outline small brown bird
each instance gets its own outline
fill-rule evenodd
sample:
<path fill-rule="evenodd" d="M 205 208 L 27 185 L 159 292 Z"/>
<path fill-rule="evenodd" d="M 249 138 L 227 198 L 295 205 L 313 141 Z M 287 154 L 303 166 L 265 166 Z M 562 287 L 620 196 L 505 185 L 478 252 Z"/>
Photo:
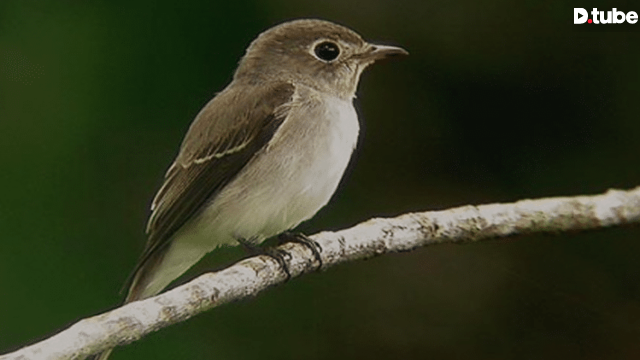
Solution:
<path fill-rule="evenodd" d="M 209 252 L 220 246 L 244 244 L 257 245 L 266 239 L 290 230 L 311 217 L 329 201 L 343 175 L 357 142 L 359 126 L 353 102 L 361 72 L 375 61 L 391 55 L 408 54 L 399 47 L 370 44 L 348 28 L 324 20 L 294 20 L 274 27 L 262 33 L 252 42 L 241 60 L 231 83 L 202 109 L 189 128 L 176 159 L 167 171 L 164 183 L 153 200 L 147 229 L 148 239 L 145 249 L 134 271 L 126 303 L 156 295 Z M 103 360 L 109 356 L 108 351 L 96 356 Z"/>

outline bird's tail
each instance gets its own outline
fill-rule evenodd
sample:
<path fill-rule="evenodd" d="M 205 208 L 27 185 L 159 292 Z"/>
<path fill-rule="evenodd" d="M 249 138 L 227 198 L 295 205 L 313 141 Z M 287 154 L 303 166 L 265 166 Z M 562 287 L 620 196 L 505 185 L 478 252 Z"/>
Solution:
<path fill-rule="evenodd" d="M 97 354 L 92 355 L 86 358 L 88 360 L 107 360 L 111 353 L 113 349 L 109 349 L 107 350 Z"/>
<path fill-rule="evenodd" d="M 125 304 L 150 297 L 151 297 L 162 291 L 162 288 L 150 288 L 150 283 L 157 271 L 163 258 L 164 253 L 160 253 L 144 258 L 135 269 L 132 275 L 125 285 L 129 284 L 127 295 L 123 304 Z M 87 357 L 87 360 L 107 360 L 113 349 L 109 349 L 102 352 Z"/>

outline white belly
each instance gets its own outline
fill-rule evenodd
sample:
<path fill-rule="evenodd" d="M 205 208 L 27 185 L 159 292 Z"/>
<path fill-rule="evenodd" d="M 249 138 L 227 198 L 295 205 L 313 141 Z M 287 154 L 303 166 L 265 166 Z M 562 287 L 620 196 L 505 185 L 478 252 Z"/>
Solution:
<path fill-rule="evenodd" d="M 236 238 L 263 240 L 295 227 L 301 222 L 310 218 L 329 201 L 336 189 L 348 164 L 357 140 L 359 129 L 357 115 L 351 102 L 331 97 L 320 98 L 312 96 L 304 96 L 308 101 L 303 105 L 290 108 L 289 115 L 264 152 L 254 159 L 237 178 L 224 189 L 214 201 L 211 207 L 203 214 L 205 218 L 210 214 L 215 216 L 218 229 Z"/>
<path fill-rule="evenodd" d="M 295 227 L 300 223 L 310 218 L 329 201 L 336 189 L 348 164 L 358 138 L 359 126 L 356 112 L 351 101 L 322 95 L 310 89 L 304 89 L 305 93 L 295 94 L 305 101 L 286 109 L 288 116 L 265 150 L 254 158 L 207 206 L 197 217 L 183 226 L 172 239 L 172 244 L 163 259 L 162 264 L 145 290 L 149 294 L 158 292 L 194 264 L 208 252 L 222 245 L 237 245 L 239 238 L 258 243 L 268 238 Z"/>

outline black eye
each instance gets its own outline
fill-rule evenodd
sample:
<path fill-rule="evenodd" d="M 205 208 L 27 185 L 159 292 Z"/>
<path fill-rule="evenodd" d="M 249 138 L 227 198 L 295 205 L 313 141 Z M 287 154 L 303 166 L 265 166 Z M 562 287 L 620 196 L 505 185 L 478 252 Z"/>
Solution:
<path fill-rule="evenodd" d="M 335 59 L 339 56 L 340 52 L 338 45 L 332 42 L 326 41 L 315 46 L 314 51 L 315 55 L 320 59 L 326 61 L 331 61 Z"/>

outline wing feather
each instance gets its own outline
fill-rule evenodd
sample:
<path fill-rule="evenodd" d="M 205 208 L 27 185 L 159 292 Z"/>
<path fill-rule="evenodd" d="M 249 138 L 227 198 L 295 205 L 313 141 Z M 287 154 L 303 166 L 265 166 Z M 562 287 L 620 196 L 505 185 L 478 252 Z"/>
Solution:
<path fill-rule="evenodd" d="M 294 87 L 288 83 L 277 83 L 269 86 L 241 87 L 231 85 L 209 102 L 197 116 L 186 135 L 177 158 L 167 171 L 164 182 L 152 202 L 151 213 L 146 230 L 148 237 L 145 249 L 130 279 L 139 271 L 150 257 L 166 248 L 175 232 L 214 198 L 221 188 L 234 178 L 256 153 L 266 146 L 286 117 L 281 108 L 293 97 Z"/>

